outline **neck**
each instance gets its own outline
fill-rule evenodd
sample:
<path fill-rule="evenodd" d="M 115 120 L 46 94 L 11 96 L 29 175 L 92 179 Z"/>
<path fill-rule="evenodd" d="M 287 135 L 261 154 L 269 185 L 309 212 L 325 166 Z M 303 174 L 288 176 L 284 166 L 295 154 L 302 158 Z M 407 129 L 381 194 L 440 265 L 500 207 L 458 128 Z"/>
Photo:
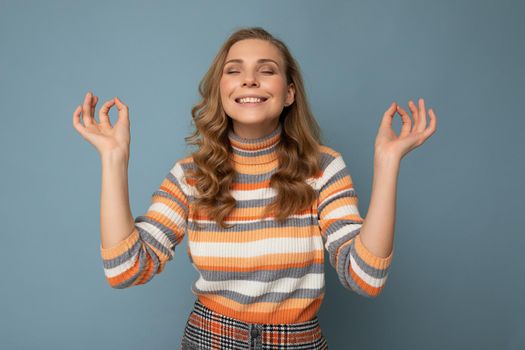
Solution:
<path fill-rule="evenodd" d="M 254 138 L 247 138 L 239 136 L 233 129 L 229 129 L 228 136 L 232 149 L 230 157 L 234 162 L 242 164 L 262 164 L 277 160 L 277 145 L 281 139 L 282 129 L 280 121 L 274 129 L 274 130 L 262 136 Z"/>

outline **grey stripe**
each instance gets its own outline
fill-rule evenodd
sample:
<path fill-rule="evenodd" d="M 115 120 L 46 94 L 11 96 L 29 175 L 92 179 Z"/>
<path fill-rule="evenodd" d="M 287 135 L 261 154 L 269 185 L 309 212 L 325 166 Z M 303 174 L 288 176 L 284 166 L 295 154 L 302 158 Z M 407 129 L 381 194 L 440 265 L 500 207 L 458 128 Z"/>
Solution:
<path fill-rule="evenodd" d="M 283 123 L 279 122 L 275 129 L 269 134 L 262 137 L 257 138 L 253 139 L 243 138 L 236 134 L 235 133 L 232 128 L 228 129 L 228 137 L 237 142 L 243 144 L 251 144 L 262 143 L 268 140 L 281 133 L 283 129 L 281 124 Z"/>
<path fill-rule="evenodd" d="M 102 259 L 104 268 L 108 269 L 113 268 L 121 264 L 130 259 L 130 257 L 136 254 L 141 248 L 142 242 L 140 238 L 139 236 L 139 238 L 135 244 L 128 250 L 124 252 L 120 255 L 112 259 Z"/>
<path fill-rule="evenodd" d="M 247 230 L 253 231 L 258 229 L 279 228 L 290 228 L 291 231 L 295 228 L 308 227 L 315 224 L 315 222 L 311 215 L 303 218 L 293 217 L 288 217 L 282 225 L 275 220 L 261 221 L 245 223 L 237 223 L 230 229 L 223 229 L 214 222 L 205 223 L 203 222 L 199 222 L 199 228 L 196 227 L 197 222 L 193 220 L 189 219 L 188 224 L 188 230 L 195 230 L 200 229 L 205 231 L 226 232 L 249 231 Z"/>
<path fill-rule="evenodd" d="M 122 289 L 130 287 L 135 281 L 143 272 L 146 266 L 147 261 L 146 256 L 146 255 L 142 249 L 141 249 L 138 257 L 139 261 L 139 267 L 137 272 L 128 279 L 117 285 L 113 287 L 117 289 Z M 143 243 L 140 239 L 139 240 L 141 247 Z"/>
<path fill-rule="evenodd" d="M 361 295 L 366 295 L 361 289 L 349 275 L 349 265 L 350 261 L 349 256 L 350 246 L 345 246 L 340 249 L 339 254 L 339 259 L 336 268 L 337 275 L 342 285 L 348 290 L 352 290 Z M 354 245 L 353 241 L 350 245 Z"/>
<path fill-rule="evenodd" d="M 351 248 L 350 252 L 356 261 L 359 267 L 369 275 L 374 277 L 377 278 L 381 278 L 385 277 L 388 273 L 390 266 L 384 269 L 379 269 L 371 266 L 366 263 L 358 254 L 355 247 L 355 243 L 353 243 L 352 245 L 351 243 Z"/>
<path fill-rule="evenodd" d="M 360 227 L 356 229 L 348 232 L 343 236 L 336 240 L 332 242 L 328 249 L 324 248 L 328 251 L 329 254 L 330 264 L 335 267 L 337 249 L 344 243 L 355 237 L 360 231 Z M 332 225 L 332 226 L 336 226 L 336 228 L 340 228 L 340 226 L 343 226 L 347 223 L 341 223 L 337 222 Z"/>
<path fill-rule="evenodd" d="M 168 193 L 161 190 L 157 190 L 152 194 L 152 198 L 155 195 L 159 195 L 167 198 L 177 203 L 184 211 L 187 216 L 189 210 L 186 204 L 181 202 L 179 199 L 173 196 Z M 183 190 L 182 186 L 179 181 L 173 174 L 170 173 L 165 177 L 176 186 L 177 186 L 180 191 L 187 196 L 185 192 Z"/>
<path fill-rule="evenodd" d="M 339 259 L 339 263 L 336 270 L 340 281 L 346 288 L 354 291 L 358 294 L 365 297 L 369 298 L 373 297 L 364 291 L 351 277 L 349 272 L 350 262 L 350 253 L 358 261 L 358 265 L 368 274 L 377 277 L 377 276 L 381 277 L 386 275 L 386 271 L 379 270 L 368 265 L 364 261 L 359 258 L 355 249 L 355 241 L 345 247 L 341 248 L 340 252 L 341 256 Z"/>
<path fill-rule="evenodd" d="M 331 203 L 342 198 L 347 197 L 351 198 L 352 197 L 356 197 L 357 195 L 355 191 L 355 189 L 346 189 L 341 191 L 335 195 L 331 196 L 329 199 L 325 199 L 322 203 L 319 204 L 318 209 L 318 216 L 320 217 L 325 207 L 329 205 Z"/>
<path fill-rule="evenodd" d="M 144 216 L 138 216 L 135 220 L 136 223 L 147 222 L 159 229 L 168 239 L 172 245 L 177 245 L 176 237 L 173 231 L 172 231 L 162 224 L 148 217 Z M 158 250 L 162 251 L 166 255 L 170 255 L 173 253 L 169 249 L 156 240 L 152 234 L 152 233 L 143 228 L 136 225 L 137 230 L 138 230 L 142 240 L 146 242 L 154 247 Z"/>
<path fill-rule="evenodd" d="M 324 269 L 324 263 L 315 263 L 304 267 L 296 267 L 274 270 L 266 270 L 268 269 L 244 272 L 222 271 L 208 270 L 200 269 L 200 273 L 203 278 L 208 281 L 240 280 L 246 280 L 264 282 L 271 282 L 285 277 L 296 278 L 300 278 L 310 273 L 323 273 Z"/>
<path fill-rule="evenodd" d="M 276 148 L 278 143 L 276 143 L 270 146 L 269 147 L 269 148 L 258 151 L 251 151 L 253 152 L 244 151 L 240 149 L 233 149 L 233 153 L 240 156 L 247 157 L 258 157 L 263 155 L 275 153 L 276 152 Z"/>

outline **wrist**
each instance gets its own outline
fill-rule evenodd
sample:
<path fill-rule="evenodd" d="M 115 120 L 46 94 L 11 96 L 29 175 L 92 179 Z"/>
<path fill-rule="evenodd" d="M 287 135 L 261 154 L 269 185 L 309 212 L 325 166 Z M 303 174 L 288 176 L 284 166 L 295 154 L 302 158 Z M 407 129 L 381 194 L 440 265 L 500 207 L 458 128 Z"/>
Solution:
<path fill-rule="evenodd" d="M 374 155 L 374 164 L 377 165 L 398 165 L 402 158 L 394 154 L 389 153 L 385 154 L 386 153 L 375 152 Z"/>
<path fill-rule="evenodd" d="M 101 154 L 101 160 L 103 164 L 108 164 L 112 165 L 117 164 L 124 164 L 127 166 L 129 162 L 129 152 L 122 150 L 114 150 L 102 153 Z"/>

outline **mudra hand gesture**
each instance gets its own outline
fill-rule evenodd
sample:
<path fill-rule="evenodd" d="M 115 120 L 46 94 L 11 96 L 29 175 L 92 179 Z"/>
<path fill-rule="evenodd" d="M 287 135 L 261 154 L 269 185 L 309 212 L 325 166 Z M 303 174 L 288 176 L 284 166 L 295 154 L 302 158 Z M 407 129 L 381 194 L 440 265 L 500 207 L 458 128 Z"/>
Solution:
<path fill-rule="evenodd" d="M 129 111 L 128 106 L 117 97 L 107 101 L 102 105 L 99 111 L 99 122 L 96 121 L 94 115 L 98 97 L 93 95 L 90 91 L 85 95 L 83 103 L 77 107 L 73 113 L 73 126 L 82 137 L 96 148 L 100 156 L 112 154 L 118 154 L 129 158 L 130 134 L 130 130 Z M 114 104 L 118 110 L 118 119 L 114 126 L 110 123 L 109 111 Z M 81 117 L 84 125 L 80 123 Z"/>
<path fill-rule="evenodd" d="M 407 112 L 394 101 L 385 112 L 381 122 L 375 143 L 375 156 L 381 158 L 386 157 L 401 160 L 407 153 L 423 144 L 436 130 L 436 116 L 431 107 L 428 111 L 430 122 L 427 128 L 425 105 L 423 98 L 420 98 L 418 102 L 419 106 L 416 106 L 414 102 L 410 100 L 408 104 L 414 119 L 414 126 Z M 402 119 L 402 126 L 399 137 L 392 128 L 392 121 L 397 111 Z"/>

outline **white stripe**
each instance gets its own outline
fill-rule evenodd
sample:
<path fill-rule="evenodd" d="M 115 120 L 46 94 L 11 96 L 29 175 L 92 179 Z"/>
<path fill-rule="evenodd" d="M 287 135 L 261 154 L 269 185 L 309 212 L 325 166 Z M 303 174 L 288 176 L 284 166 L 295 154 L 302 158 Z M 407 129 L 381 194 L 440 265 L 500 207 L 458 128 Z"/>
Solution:
<path fill-rule="evenodd" d="M 321 289 L 324 285 L 324 275 L 321 273 L 311 273 L 299 278 L 283 278 L 269 282 L 265 282 L 245 280 L 206 281 L 201 277 L 195 282 L 195 286 L 202 291 L 216 291 L 225 290 L 235 292 L 252 297 L 263 295 L 269 292 L 284 293 L 289 293 L 301 288 L 310 289 Z"/>
<path fill-rule="evenodd" d="M 271 187 L 266 187 L 258 189 L 250 190 L 230 190 L 230 192 L 235 199 L 240 202 L 245 201 L 252 200 L 271 199 L 277 195 L 277 191 Z M 318 187 L 317 180 L 313 177 L 309 177 L 305 179 L 305 183 L 309 184 L 314 190 Z"/>
<path fill-rule="evenodd" d="M 164 203 L 159 201 L 152 204 L 148 209 L 148 211 L 154 211 L 159 213 L 166 217 L 172 222 L 179 226 L 182 232 L 184 229 L 186 224 L 186 220 L 176 211 L 171 208 Z M 183 210 L 183 208 L 180 209 Z"/>
<path fill-rule="evenodd" d="M 351 237 L 351 236 L 355 236 L 355 232 L 354 231 L 359 229 L 362 225 L 363 224 L 347 224 L 349 225 L 345 225 L 336 231 L 328 235 L 325 245 L 326 249 L 328 250 L 333 242 L 345 236 L 349 236 L 347 240 L 344 241 L 347 241 L 352 238 Z"/>
<path fill-rule="evenodd" d="M 176 163 L 172 168 L 170 171 L 174 177 L 178 180 L 182 191 L 186 196 L 192 195 L 196 195 L 195 194 L 196 189 L 192 186 L 188 185 L 188 184 L 185 179 L 185 176 L 184 171 L 180 163 L 176 161 Z"/>
<path fill-rule="evenodd" d="M 321 236 L 314 236 L 303 238 L 271 238 L 241 243 L 219 242 L 194 242 L 189 239 L 188 243 L 192 256 L 214 257 L 237 258 L 247 258 L 261 256 L 269 254 L 282 254 L 310 252 L 323 249 L 323 245 Z"/>
<path fill-rule="evenodd" d="M 251 190 L 230 190 L 230 192 L 235 199 L 239 201 L 245 200 L 252 200 L 269 199 L 276 196 L 277 192 L 272 187 L 267 187 L 259 189 Z"/>
<path fill-rule="evenodd" d="M 343 219 L 347 216 L 352 215 L 359 215 L 358 207 L 357 206 L 353 204 L 348 204 L 350 205 L 342 205 L 334 209 L 330 212 L 326 214 L 323 215 L 322 219 L 324 220 L 328 219 L 339 218 Z"/>
<path fill-rule="evenodd" d="M 380 278 L 376 278 L 367 274 L 366 272 L 361 269 L 354 258 L 352 254 L 350 254 L 350 258 L 351 260 L 350 265 L 353 271 L 363 280 L 368 284 L 374 287 L 380 287 L 384 285 L 388 276 L 388 275 L 383 276 L 385 277 Z"/>
<path fill-rule="evenodd" d="M 157 240 L 163 247 L 169 251 L 169 255 L 171 255 L 172 254 L 171 249 L 172 248 L 172 244 L 166 235 L 160 230 L 155 226 L 147 222 L 137 222 L 139 223 L 134 224 L 147 232 Z"/>
<path fill-rule="evenodd" d="M 320 205 L 320 206 L 326 202 L 330 201 L 333 198 L 338 196 L 345 195 L 348 197 L 354 197 L 355 195 L 356 194 L 352 194 L 353 190 L 353 188 L 349 188 L 351 189 L 343 189 L 340 191 L 330 194 L 328 197 L 324 198 L 323 202 Z"/>
<path fill-rule="evenodd" d="M 257 189 L 249 190 L 230 190 L 231 195 L 235 200 L 239 202 L 252 200 L 256 200 L 271 199 L 277 195 L 277 191 L 271 187 L 265 187 Z M 189 185 L 184 186 L 184 191 L 191 193 L 193 196 L 197 197 L 198 192 L 195 186 Z M 318 189 L 317 181 L 313 176 L 308 178 L 304 181 L 311 186 L 314 190 Z"/>
<path fill-rule="evenodd" d="M 321 188 L 338 172 L 342 169 L 345 168 L 345 164 L 343 159 L 341 155 L 339 155 L 331 161 L 329 165 L 327 166 L 323 172 L 322 176 L 319 180 L 318 182 L 319 188 Z"/>
<path fill-rule="evenodd" d="M 107 277 L 110 278 L 114 277 L 130 269 L 134 264 L 138 257 L 137 257 L 141 250 L 139 249 L 137 252 L 128 259 L 119 265 L 112 268 L 104 268 L 104 272 Z"/>

